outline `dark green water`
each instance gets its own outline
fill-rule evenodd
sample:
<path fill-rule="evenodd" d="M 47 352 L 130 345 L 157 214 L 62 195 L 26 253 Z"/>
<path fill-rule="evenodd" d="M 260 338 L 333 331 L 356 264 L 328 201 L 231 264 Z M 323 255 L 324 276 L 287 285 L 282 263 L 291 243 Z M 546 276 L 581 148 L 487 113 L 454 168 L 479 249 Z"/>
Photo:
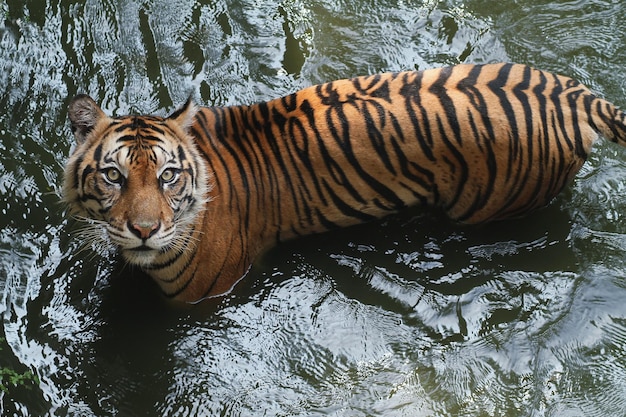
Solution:
<path fill-rule="evenodd" d="M 573 76 L 620 106 L 626 106 L 626 3 L 620 0 L 414 1 L 189 1 L 178 0 L 126 1 L 0 0 L 0 339 L 0 370 L 37 375 L 0 392 L 0 415 L 13 416 L 502 416 L 626 416 L 626 213 L 626 150 L 601 142 L 575 182 L 553 205 L 525 219 L 478 227 L 460 227 L 431 211 L 415 210 L 384 221 L 286 244 L 268 253 L 229 296 L 181 311 L 163 303 L 148 280 L 118 264 L 112 252 L 83 250 L 59 201 L 62 167 L 73 143 L 65 117 L 69 98 L 82 91 L 91 94 L 111 113 L 147 112 L 165 115 L 192 93 L 204 105 L 242 104 L 273 98 L 316 83 L 374 72 L 433 67 L 461 62 L 515 61 Z"/>

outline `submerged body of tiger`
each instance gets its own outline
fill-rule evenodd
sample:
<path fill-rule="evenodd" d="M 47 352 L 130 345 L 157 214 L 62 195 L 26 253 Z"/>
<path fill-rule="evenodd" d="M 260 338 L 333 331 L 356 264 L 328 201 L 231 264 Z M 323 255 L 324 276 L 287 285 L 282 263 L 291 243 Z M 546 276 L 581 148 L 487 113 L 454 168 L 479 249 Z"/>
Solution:
<path fill-rule="evenodd" d="M 375 219 L 415 204 L 439 206 L 455 221 L 474 223 L 519 216 L 548 203 L 578 173 L 599 134 L 625 145 L 626 131 L 623 113 L 572 79 L 514 64 L 485 65 L 466 65 L 415 72 L 391 73 L 334 82 L 312 87 L 273 101 L 247 106 L 197 109 L 190 101 L 170 117 L 136 116 L 109 118 L 88 96 L 78 96 L 71 102 L 69 114 L 78 144 L 66 167 L 64 197 L 74 215 L 103 223 L 112 242 L 120 247 L 123 256 L 153 277 L 167 296 L 189 302 L 226 292 L 244 275 L 258 253 L 278 241 Z"/>

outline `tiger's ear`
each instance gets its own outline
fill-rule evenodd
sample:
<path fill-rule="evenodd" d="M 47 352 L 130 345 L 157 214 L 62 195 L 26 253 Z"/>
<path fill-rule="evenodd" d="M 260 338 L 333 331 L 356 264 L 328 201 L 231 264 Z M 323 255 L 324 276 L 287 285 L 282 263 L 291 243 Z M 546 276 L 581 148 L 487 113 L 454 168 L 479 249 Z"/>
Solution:
<path fill-rule="evenodd" d="M 80 144 L 84 142 L 87 136 L 94 128 L 101 118 L 107 117 L 95 101 L 87 95 L 81 94 L 73 98 L 69 105 L 68 114 L 71 124 L 72 132 L 74 133 L 77 143 Z"/>
<path fill-rule="evenodd" d="M 191 96 L 190 96 L 184 105 L 179 108 L 171 114 L 168 118 L 168 120 L 174 120 L 186 133 L 192 124 L 198 109 L 193 100 Z"/>

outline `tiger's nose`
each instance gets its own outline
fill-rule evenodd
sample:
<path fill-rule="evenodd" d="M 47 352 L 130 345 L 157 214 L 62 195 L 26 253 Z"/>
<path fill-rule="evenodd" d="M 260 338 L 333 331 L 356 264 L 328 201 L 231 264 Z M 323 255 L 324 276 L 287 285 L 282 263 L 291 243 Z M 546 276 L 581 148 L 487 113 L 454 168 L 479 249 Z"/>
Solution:
<path fill-rule="evenodd" d="M 128 225 L 129 230 L 137 236 L 142 239 L 148 239 L 156 233 L 160 227 L 160 221 L 153 222 L 147 221 L 140 221 L 131 223 L 129 220 Z"/>

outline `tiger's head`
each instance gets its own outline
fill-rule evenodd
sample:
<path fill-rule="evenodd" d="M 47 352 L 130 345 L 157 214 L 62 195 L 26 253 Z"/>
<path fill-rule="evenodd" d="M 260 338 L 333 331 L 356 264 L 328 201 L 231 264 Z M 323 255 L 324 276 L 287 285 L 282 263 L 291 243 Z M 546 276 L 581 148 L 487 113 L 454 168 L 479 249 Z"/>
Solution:
<path fill-rule="evenodd" d="M 149 266 L 173 250 L 179 253 L 192 244 L 191 233 L 199 213 L 204 209 L 210 189 L 206 165 L 188 132 L 197 110 L 191 100 L 167 118 L 147 116 L 108 117 L 92 98 L 81 94 L 73 99 L 69 107 L 69 117 L 76 142 L 75 148 L 66 166 L 63 193 L 71 214 L 99 228 L 105 229 L 111 242 L 119 247 L 124 258 L 131 264 Z"/>

